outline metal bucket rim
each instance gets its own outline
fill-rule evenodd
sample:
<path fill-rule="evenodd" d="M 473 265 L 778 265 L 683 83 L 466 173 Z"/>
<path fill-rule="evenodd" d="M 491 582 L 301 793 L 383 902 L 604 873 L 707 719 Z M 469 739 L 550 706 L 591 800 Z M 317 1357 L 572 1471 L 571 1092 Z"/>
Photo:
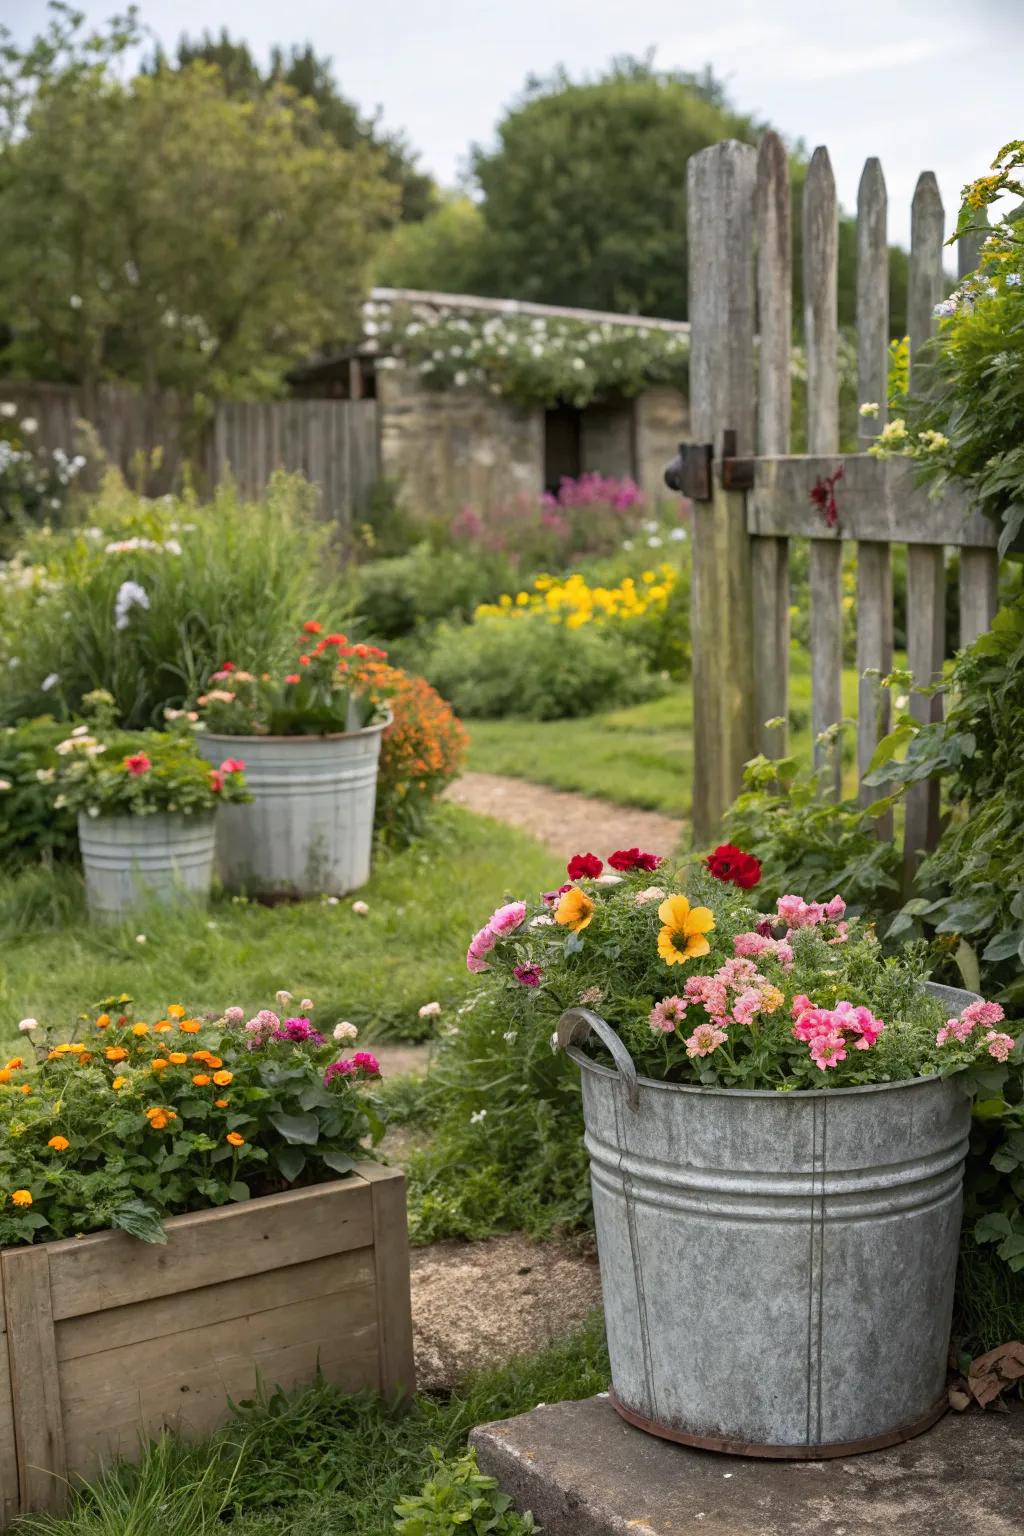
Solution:
<path fill-rule="evenodd" d="M 319 734 L 264 735 L 251 733 L 243 735 L 203 731 L 196 739 L 202 741 L 219 741 L 231 743 L 249 743 L 253 742 L 273 744 L 294 743 L 333 742 L 357 738 L 387 729 L 393 722 L 394 717 L 392 711 L 388 711 L 382 720 L 368 724 L 355 731 Z"/>
<path fill-rule="evenodd" d="M 964 1069 L 959 1069 L 945 1077 L 937 1073 L 892 1081 L 833 1088 L 824 1085 L 820 1088 L 800 1089 L 762 1090 L 720 1087 L 709 1085 L 671 1083 L 637 1074 L 636 1082 L 645 1088 L 672 1092 L 733 1098 L 739 1097 L 777 1101 L 819 1098 L 823 1093 L 831 1096 L 865 1094 L 895 1089 L 924 1086 L 950 1080 Z M 567 1048 L 566 1054 L 581 1067 L 612 1079 L 619 1079 L 618 1071 L 593 1060 L 576 1045 Z"/>
<path fill-rule="evenodd" d="M 184 810 L 162 810 L 144 813 L 120 812 L 102 812 L 97 816 L 90 816 L 84 809 L 77 812 L 77 820 L 80 827 L 88 828 L 100 823 L 108 824 L 112 822 L 152 825 L 160 821 L 187 821 L 193 825 L 202 821 L 214 821 L 220 806 L 213 806 L 208 809 L 192 811 Z"/>

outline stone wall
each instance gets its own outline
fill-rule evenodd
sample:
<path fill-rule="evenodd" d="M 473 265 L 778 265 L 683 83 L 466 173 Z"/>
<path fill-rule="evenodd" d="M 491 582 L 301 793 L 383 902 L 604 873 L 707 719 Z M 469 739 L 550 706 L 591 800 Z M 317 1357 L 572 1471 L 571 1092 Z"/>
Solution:
<path fill-rule="evenodd" d="M 637 481 L 652 499 L 673 496 L 664 483 L 664 469 L 677 453 L 680 442 L 686 440 L 690 431 L 689 403 L 683 395 L 669 386 L 654 386 L 638 396 L 635 402 L 635 457 Z"/>
<path fill-rule="evenodd" d="M 537 494 L 544 485 L 544 411 L 525 410 L 502 399 L 467 391 L 442 392 L 426 388 L 405 368 L 397 367 L 377 372 L 377 394 L 380 417 L 382 474 L 400 482 L 402 500 L 412 513 L 424 516 L 452 516 L 468 504 L 481 514 L 521 493 Z"/>

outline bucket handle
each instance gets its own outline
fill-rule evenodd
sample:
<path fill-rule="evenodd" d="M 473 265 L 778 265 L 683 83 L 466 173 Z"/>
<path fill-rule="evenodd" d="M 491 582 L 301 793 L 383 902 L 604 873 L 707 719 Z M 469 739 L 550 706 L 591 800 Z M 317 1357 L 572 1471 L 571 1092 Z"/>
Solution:
<path fill-rule="evenodd" d="M 637 1111 L 639 1107 L 639 1095 L 636 1068 L 630 1055 L 617 1033 L 608 1022 L 590 1010 L 582 1007 L 574 1007 L 564 1011 L 558 1022 L 556 1033 L 559 1048 L 566 1049 L 569 1045 L 584 1042 L 591 1033 L 595 1034 L 609 1051 L 617 1068 L 625 1099 L 631 1110 Z"/>

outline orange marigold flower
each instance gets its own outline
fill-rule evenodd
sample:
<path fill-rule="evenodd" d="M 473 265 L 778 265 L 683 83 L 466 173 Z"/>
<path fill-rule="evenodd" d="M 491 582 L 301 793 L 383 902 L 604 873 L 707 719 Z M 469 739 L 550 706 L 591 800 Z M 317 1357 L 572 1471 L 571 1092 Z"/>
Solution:
<path fill-rule="evenodd" d="M 0 1084 L 5 1084 L 11 1081 L 13 1074 L 11 1070 L 6 1068 L 4 1069 L 0 1069 Z"/>
<path fill-rule="evenodd" d="M 120 1090 L 128 1080 L 125 1076 L 121 1075 L 114 1077 L 111 1087 L 115 1090 Z"/>
<path fill-rule="evenodd" d="M 24 1060 L 19 1056 L 14 1056 L 6 1064 L 8 1069 L 12 1070 L 16 1070 L 24 1067 Z"/>
<path fill-rule="evenodd" d="M 110 1016 L 106 1013 L 101 1013 L 96 1020 L 96 1028 L 106 1029 L 110 1023 Z"/>
<path fill-rule="evenodd" d="M 157 1057 L 150 1063 L 150 1069 L 155 1072 L 161 1071 L 167 1068 L 169 1064 L 165 1058 Z"/>
<path fill-rule="evenodd" d="M 183 1019 L 180 1023 L 179 1027 L 182 1032 L 191 1034 L 198 1033 L 201 1028 L 201 1021 L 194 1019 Z"/>
<path fill-rule="evenodd" d="M 210 1084 L 211 1079 L 208 1073 L 199 1073 L 192 1076 L 192 1084 L 204 1087 Z"/>
<path fill-rule="evenodd" d="M 213 1080 L 217 1086 L 222 1087 L 229 1085 L 233 1080 L 233 1073 L 226 1070 L 219 1070 L 214 1073 Z"/>
<path fill-rule="evenodd" d="M 28 1207 L 32 1205 L 33 1201 L 33 1197 L 30 1191 L 26 1189 L 18 1189 L 12 1192 L 11 1199 L 13 1204 L 20 1207 Z"/>
<path fill-rule="evenodd" d="M 32 1088 L 30 1084 L 27 1083 L 19 1085 L 19 1091 L 24 1095 L 30 1095 L 32 1092 Z"/>
<path fill-rule="evenodd" d="M 149 1024 L 142 1022 L 132 1025 L 132 1034 L 137 1037 L 143 1037 L 149 1033 Z"/>
<path fill-rule="evenodd" d="M 129 1053 L 124 1047 L 118 1046 L 108 1046 L 104 1051 L 104 1055 L 107 1060 L 111 1062 L 118 1062 L 126 1059 Z"/>
<path fill-rule="evenodd" d="M 206 1065 L 212 1070 L 218 1069 L 222 1067 L 223 1063 L 221 1058 L 208 1053 L 206 1057 Z"/>
<path fill-rule="evenodd" d="M 168 1116 L 162 1112 L 158 1112 L 149 1117 L 149 1121 L 151 1128 L 158 1130 L 165 1128 L 168 1123 Z"/>
<path fill-rule="evenodd" d="M 200 1049 L 192 1053 L 192 1060 L 208 1064 L 211 1059 L 211 1054 L 208 1050 Z"/>
<path fill-rule="evenodd" d="M 178 1051 L 170 1051 L 168 1058 L 169 1062 L 175 1065 L 183 1065 L 187 1063 L 188 1057 L 186 1053 Z"/>
<path fill-rule="evenodd" d="M 159 1020 L 153 1027 L 155 1032 L 165 1032 L 171 1029 L 171 1024 L 166 1020 Z"/>
<path fill-rule="evenodd" d="M 221 1098 L 214 1101 L 215 1108 L 226 1109 L 229 1105 L 230 1100 Z"/>
<path fill-rule="evenodd" d="M 56 1135 L 48 1140 L 47 1145 L 51 1148 L 57 1151 L 66 1151 L 70 1146 L 70 1141 L 62 1135 Z"/>
<path fill-rule="evenodd" d="M 185 1016 L 186 1010 L 181 1004 L 172 1004 L 166 1010 L 169 1017 L 176 1020 L 183 1018 Z"/>
<path fill-rule="evenodd" d="M 233 1131 L 227 1134 L 226 1141 L 234 1147 L 239 1147 L 245 1144 L 245 1138 Z"/>

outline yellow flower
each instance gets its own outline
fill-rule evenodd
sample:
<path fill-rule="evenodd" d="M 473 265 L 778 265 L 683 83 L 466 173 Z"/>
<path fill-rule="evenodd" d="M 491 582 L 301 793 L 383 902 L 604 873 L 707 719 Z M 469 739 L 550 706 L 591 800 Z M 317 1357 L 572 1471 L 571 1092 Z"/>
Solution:
<path fill-rule="evenodd" d="M 236 1148 L 245 1144 L 245 1139 L 238 1133 L 233 1131 L 227 1134 L 226 1141 L 231 1145 Z"/>
<path fill-rule="evenodd" d="M 685 897 L 677 895 L 666 898 L 658 907 L 658 916 L 663 925 L 658 935 L 657 946 L 659 955 L 669 965 L 682 964 L 695 957 L 709 953 L 711 947 L 704 935 L 715 928 L 713 913 L 705 907 L 692 908 Z"/>
<path fill-rule="evenodd" d="M 561 897 L 554 911 L 555 922 L 568 927 L 575 933 L 582 931 L 592 920 L 595 907 L 593 900 L 577 887 L 573 887 Z"/>
<path fill-rule="evenodd" d="M 182 1032 L 194 1034 L 199 1032 L 201 1028 L 201 1022 L 196 1019 L 182 1019 L 180 1023 L 179 1027 Z"/>
<path fill-rule="evenodd" d="M 112 1087 L 114 1090 L 118 1090 L 123 1087 L 127 1080 L 126 1076 L 120 1075 L 113 1078 Z"/>
<path fill-rule="evenodd" d="M 10 1082 L 13 1075 L 11 1069 L 0 1069 L 0 1084 L 5 1084 Z"/>
<path fill-rule="evenodd" d="M 132 1034 L 137 1037 L 141 1038 L 149 1033 L 149 1025 L 143 1022 L 139 1022 L 132 1026 Z"/>
<path fill-rule="evenodd" d="M 57 1151 L 65 1151 L 70 1147 L 70 1143 L 68 1139 L 60 1135 L 56 1135 L 48 1140 L 47 1146 Z"/>
<path fill-rule="evenodd" d="M 214 1072 L 213 1080 L 216 1085 L 222 1087 L 229 1085 L 233 1080 L 233 1075 L 230 1071 L 224 1070 Z"/>
<path fill-rule="evenodd" d="M 176 1004 L 168 1006 L 167 1013 L 170 1018 L 177 1019 L 183 1018 L 186 1012 L 185 1008 L 182 1005 Z"/>
<path fill-rule="evenodd" d="M 776 1012 L 784 1003 L 784 995 L 781 990 L 770 984 L 761 987 L 760 994 L 761 999 L 760 1011 L 769 1014 Z"/>
<path fill-rule="evenodd" d="M 186 1053 L 182 1052 L 172 1051 L 169 1055 L 168 1059 L 171 1064 L 178 1065 L 183 1065 L 187 1063 L 188 1057 Z"/>
<path fill-rule="evenodd" d="M 17 1189 L 11 1194 L 12 1203 L 20 1207 L 28 1207 L 32 1205 L 33 1201 L 33 1197 L 30 1191 L 26 1189 Z"/>
<path fill-rule="evenodd" d="M 154 1026 L 154 1032 L 166 1032 L 173 1026 L 166 1020 L 159 1020 Z"/>
<path fill-rule="evenodd" d="M 101 1029 L 109 1027 L 110 1022 L 110 1016 L 106 1013 L 101 1013 L 96 1020 L 96 1027 Z"/>
<path fill-rule="evenodd" d="M 118 1062 L 127 1058 L 128 1052 L 124 1047 L 118 1046 L 110 1046 L 105 1049 L 104 1054 L 106 1059 L 111 1062 Z"/>

